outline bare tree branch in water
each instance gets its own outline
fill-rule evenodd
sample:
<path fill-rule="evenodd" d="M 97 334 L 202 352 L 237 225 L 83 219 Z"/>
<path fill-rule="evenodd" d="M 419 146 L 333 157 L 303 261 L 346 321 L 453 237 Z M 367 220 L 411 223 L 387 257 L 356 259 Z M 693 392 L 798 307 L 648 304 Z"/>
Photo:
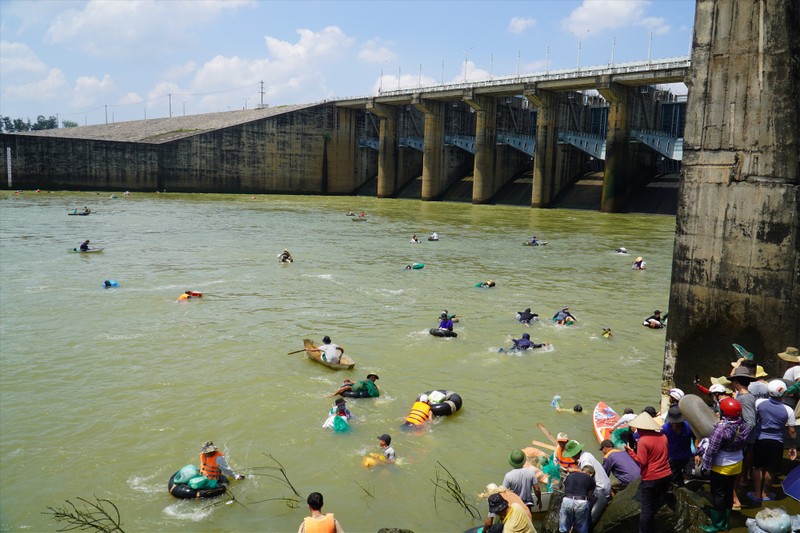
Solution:
<path fill-rule="evenodd" d="M 121 526 L 121 520 L 118 508 L 112 501 L 95 497 L 95 503 L 80 497 L 76 499 L 83 503 L 83 507 L 80 508 L 67 499 L 64 507 L 47 507 L 48 511 L 43 513 L 51 516 L 57 523 L 67 523 L 64 527 L 56 531 L 69 531 L 78 529 L 85 530 L 92 529 L 104 533 L 124 532 Z"/>
<path fill-rule="evenodd" d="M 357 481 L 354 482 L 362 489 L 362 490 L 366 495 L 374 499 L 375 499 L 375 497 L 373 493 L 372 487 L 367 488 L 362 485 Z"/>
<path fill-rule="evenodd" d="M 262 454 L 274 462 L 278 466 L 259 466 L 246 468 L 242 470 L 251 472 L 248 475 L 255 476 L 263 476 L 274 480 L 291 490 L 297 498 L 290 497 L 271 498 L 248 503 L 259 503 L 269 501 L 284 501 L 289 508 L 298 508 L 301 496 L 289 479 L 286 471 L 283 465 L 270 454 L 264 453 Z M 252 472 L 255 470 L 265 470 L 277 473 L 270 473 Z"/>
<path fill-rule="evenodd" d="M 434 505 L 438 512 L 437 502 L 440 490 L 444 492 L 442 498 L 446 501 L 453 501 L 463 508 L 472 518 L 478 519 L 482 516 L 476 506 L 468 502 L 460 485 L 451 473 L 441 462 L 437 461 L 438 466 L 446 473 L 446 476 L 437 468 L 435 472 L 436 478 L 431 480 L 435 486 L 434 497 Z"/>

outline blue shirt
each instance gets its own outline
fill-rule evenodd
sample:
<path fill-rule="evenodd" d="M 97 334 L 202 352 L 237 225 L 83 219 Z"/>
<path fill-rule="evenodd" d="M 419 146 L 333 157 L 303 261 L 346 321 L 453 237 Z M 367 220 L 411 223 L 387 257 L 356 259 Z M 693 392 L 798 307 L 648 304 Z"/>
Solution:
<path fill-rule="evenodd" d="M 691 447 L 694 436 L 687 421 L 682 421 L 683 431 L 680 433 L 674 431 L 670 423 L 665 423 L 662 427 L 662 434 L 666 436 L 668 441 L 668 456 L 670 460 L 675 461 L 691 458 L 693 455 Z"/>
<path fill-rule="evenodd" d="M 641 477 L 640 468 L 638 465 L 628 453 L 617 449 L 610 452 L 606 455 L 603 461 L 603 468 L 607 474 L 613 474 L 619 483 L 626 486 Z"/>

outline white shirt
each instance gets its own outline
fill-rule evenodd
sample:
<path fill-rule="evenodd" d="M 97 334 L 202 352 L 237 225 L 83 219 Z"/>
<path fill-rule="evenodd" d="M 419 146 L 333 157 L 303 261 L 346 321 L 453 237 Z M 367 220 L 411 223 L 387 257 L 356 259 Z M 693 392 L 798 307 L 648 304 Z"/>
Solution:
<path fill-rule="evenodd" d="M 337 364 L 340 360 L 340 347 L 334 343 L 319 345 L 319 349 L 323 354 L 327 362 Z"/>
<path fill-rule="evenodd" d="M 791 381 L 795 381 L 800 379 L 800 365 L 795 365 L 787 370 L 783 376 L 783 380 Z"/>
<path fill-rule="evenodd" d="M 580 469 L 587 465 L 591 465 L 595 471 L 596 495 L 602 494 L 608 497 L 611 490 L 611 482 L 602 465 L 591 453 L 584 451 L 583 450 L 578 461 Z"/>

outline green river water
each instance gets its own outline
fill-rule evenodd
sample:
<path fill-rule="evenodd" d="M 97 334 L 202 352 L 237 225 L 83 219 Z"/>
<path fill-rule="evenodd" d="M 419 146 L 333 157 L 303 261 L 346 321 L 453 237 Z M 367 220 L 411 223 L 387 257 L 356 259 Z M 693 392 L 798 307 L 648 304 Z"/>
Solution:
<path fill-rule="evenodd" d="M 439 463 L 448 469 L 485 517 L 486 504 L 473 498 L 489 482 L 501 483 L 512 450 L 546 438 L 535 424 L 542 421 L 552 432 L 565 431 L 596 451 L 590 412 L 601 399 L 619 410 L 658 404 L 665 333 L 641 327 L 642 318 L 667 306 L 674 235 L 674 217 L 345 197 L 199 195 L 187 194 L 32 193 L 1 192 L 0 202 L 0 530 L 53 531 L 59 526 L 43 511 L 77 498 L 108 498 L 119 506 L 125 531 L 295 531 L 307 511 L 305 496 L 319 490 L 348 533 L 396 526 L 422 532 L 460 532 L 479 523 L 433 488 Z M 293 496 L 289 489 L 261 474 L 231 485 L 238 504 L 210 506 L 208 501 L 180 501 L 166 493 L 167 480 L 180 466 L 197 461 L 201 442 L 213 439 L 233 467 L 248 475 L 271 463 L 268 454 L 280 461 L 303 499 L 297 509 L 268 499 Z M 328 396 L 344 378 L 362 379 L 370 371 L 380 375 L 381 398 L 349 401 L 354 417 L 350 434 L 337 434 L 321 427 L 332 401 Z M 438 419 L 419 435 L 399 430 L 416 394 L 436 388 L 453 390 L 464 398 L 464 408 L 454 416 Z M 336 373 L 289 351 L 301 349 L 303 337 L 319 339 L 327 333 L 357 361 L 355 370 Z M 365 453 L 379 451 L 376 435 L 391 433 L 400 464 L 368 470 L 360 465 Z M 438 339 L 427 334 L 444 308 L 463 317 L 456 327 L 458 339 Z M 525 331 L 554 349 L 518 355 L 497 352 Z M 548 319 L 565 304 L 579 320 L 573 327 L 557 327 Z M 544 319 L 527 329 L 515 322 L 515 312 L 530 307 Z M 582 403 L 584 414 L 556 413 L 549 403 L 559 393 L 566 407 Z M 87 238 L 105 251 L 90 255 L 66 252 Z M 188 288 L 206 293 L 204 298 L 178 303 L 175 298 Z M 294 254 L 295 264 L 279 264 L 275 256 L 285 247 Z M 440 242 L 409 243 L 412 233 L 424 238 L 437 230 Z M 354 224 L 345 212 L 366 210 L 369 221 Z M 525 248 L 520 244 L 534 233 L 549 245 Z M 643 272 L 630 269 L 635 256 L 644 255 L 649 269 Z M 87 205 L 94 211 L 87 217 L 66 216 L 68 211 Z M 475 283 L 492 278 L 494 289 L 475 289 Z M 403 270 L 410 262 L 424 262 L 424 270 Z M 118 280 L 119 288 L 104 290 L 104 279 Z M 599 336 L 605 325 L 615 331 L 612 340 Z M 614 254 L 616 246 L 628 247 L 629 256 Z"/>

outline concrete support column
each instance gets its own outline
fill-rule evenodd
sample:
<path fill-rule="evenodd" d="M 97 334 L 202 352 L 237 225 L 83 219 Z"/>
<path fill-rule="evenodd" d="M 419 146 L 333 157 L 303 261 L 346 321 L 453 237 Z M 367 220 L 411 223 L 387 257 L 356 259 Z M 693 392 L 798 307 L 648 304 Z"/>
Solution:
<path fill-rule="evenodd" d="M 444 159 L 445 111 L 445 103 L 421 99 L 418 94 L 412 97 L 412 104 L 424 114 L 424 139 L 421 199 L 427 201 L 437 200 L 445 190 L 446 182 Z"/>
<path fill-rule="evenodd" d="M 557 93 L 539 89 L 535 84 L 523 90 L 524 96 L 538 109 L 536 135 L 536 143 L 533 168 L 533 177 L 531 207 L 547 207 L 553 199 L 556 174 L 557 148 L 558 102 Z"/>
<path fill-rule="evenodd" d="M 378 160 L 377 194 L 379 198 L 395 197 L 399 185 L 398 181 L 397 116 L 397 107 L 376 103 L 373 97 L 367 100 L 366 109 L 380 119 Z"/>
<path fill-rule="evenodd" d="M 474 94 L 474 91 L 469 91 L 469 95 L 465 93 L 464 100 L 476 113 L 476 135 L 473 180 L 472 203 L 479 204 L 489 202 L 499 188 L 496 172 L 496 124 L 497 102 L 495 98 Z"/>
<path fill-rule="evenodd" d="M 609 104 L 607 127 L 605 169 L 601 200 L 601 212 L 615 212 L 619 210 L 630 193 L 631 188 L 632 156 L 630 148 L 630 135 L 629 110 L 631 95 L 631 89 L 612 83 L 609 76 L 599 76 L 597 82 L 597 90 Z"/>
<path fill-rule="evenodd" d="M 800 206 L 800 98 L 800 4 L 795 0 L 697 0 L 682 171 L 676 226 L 663 383 L 690 390 L 692 375 L 717 375 L 736 355 L 730 343 L 738 343 L 753 353 L 770 376 L 782 376 L 788 365 L 775 355 L 789 346 L 796 346 L 800 337 Z"/>

